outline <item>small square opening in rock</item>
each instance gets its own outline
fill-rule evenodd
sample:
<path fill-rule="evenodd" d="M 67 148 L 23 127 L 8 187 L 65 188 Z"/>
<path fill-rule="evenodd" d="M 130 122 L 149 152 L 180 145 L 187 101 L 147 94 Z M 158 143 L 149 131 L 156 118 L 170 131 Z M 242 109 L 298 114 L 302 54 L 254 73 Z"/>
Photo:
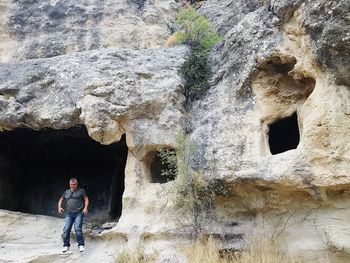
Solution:
<path fill-rule="evenodd" d="M 276 122 L 269 125 L 269 142 L 270 150 L 273 155 L 281 153 L 292 149 L 296 149 L 299 143 L 300 139 L 299 129 L 298 125 L 297 114 L 295 113 L 289 117 L 281 119 Z"/>
<path fill-rule="evenodd" d="M 174 149 L 159 149 L 161 150 L 149 152 L 147 156 L 147 162 L 149 166 L 149 178 L 151 183 L 166 183 L 175 180 L 177 171 L 177 160 L 176 153 Z"/>

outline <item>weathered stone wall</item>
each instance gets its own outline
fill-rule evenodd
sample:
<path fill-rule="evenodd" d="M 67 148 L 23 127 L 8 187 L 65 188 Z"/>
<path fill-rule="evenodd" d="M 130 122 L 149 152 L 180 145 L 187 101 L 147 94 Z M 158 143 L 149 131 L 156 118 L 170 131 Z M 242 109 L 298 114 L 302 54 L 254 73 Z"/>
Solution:
<path fill-rule="evenodd" d="M 219 193 L 215 201 L 217 217 L 203 226 L 206 231 L 226 238 L 227 246 L 240 248 L 245 238 L 253 232 L 262 232 L 286 245 L 289 251 L 311 262 L 349 262 L 350 240 L 346 233 L 350 226 L 348 218 L 350 145 L 349 121 L 350 115 L 349 61 L 350 41 L 349 0 L 325 1 L 281 0 L 261 1 L 207 0 L 200 9 L 224 38 L 209 54 L 213 73 L 210 90 L 202 99 L 194 103 L 187 117 L 191 117 L 191 137 L 198 145 L 191 164 L 209 181 L 213 180 L 223 185 L 224 192 Z M 10 130 L 18 127 L 62 129 L 84 124 L 92 138 L 105 145 L 115 142 L 125 133 L 129 152 L 126 166 L 122 216 L 116 227 L 99 235 L 96 242 L 115 241 L 119 244 L 136 244 L 142 240 L 161 251 L 166 251 L 186 240 L 188 236 L 178 229 L 179 214 L 171 209 L 171 200 L 158 194 L 173 185 L 173 181 L 163 185 L 150 181 L 149 152 L 155 152 L 159 146 L 175 147 L 176 134 L 181 130 L 182 106 L 184 99 L 181 89 L 183 85 L 179 70 L 189 51 L 184 47 L 161 48 L 172 29 L 174 16 L 180 5 L 174 1 L 156 1 L 89 1 L 82 3 L 59 1 L 47 3 L 43 1 L 3 1 L 0 5 L 0 19 L 5 26 L 0 28 L 0 114 L 0 130 Z M 272 155 L 269 146 L 269 125 L 294 113 L 297 113 L 300 142 L 296 149 Z M 4 227 L 9 225 L 7 218 L 17 217 L 3 213 Z M 3 233 L 6 244 L 11 244 L 11 233 Z"/>
<path fill-rule="evenodd" d="M 349 65 L 348 54 L 350 50 L 348 35 L 350 24 L 347 14 L 350 10 L 349 1 L 272 1 L 264 6 L 255 1 L 247 1 L 238 8 L 235 1 L 225 1 L 223 6 L 222 1 L 208 1 L 201 10 L 224 36 L 224 40 L 210 53 L 214 72 L 211 91 L 192 108 L 194 132 L 191 137 L 198 143 L 198 153 L 194 159 L 194 166 L 201 170 L 208 180 L 214 179 L 225 182 L 229 190 L 216 199 L 221 220 L 237 219 L 239 226 L 235 231 L 249 236 L 252 232 L 264 232 L 268 236 L 278 233 L 279 241 L 286 244 L 290 252 L 302 255 L 308 262 L 323 261 L 344 262 L 348 261 L 349 240 L 345 234 L 349 228 L 348 213 L 348 196 L 350 147 L 349 86 L 346 79 Z M 268 144 L 269 124 L 288 116 L 297 112 L 300 137 L 300 142 L 297 148 L 272 156 Z"/>
<path fill-rule="evenodd" d="M 123 212 L 116 229 L 111 233 L 107 233 L 102 237 L 87 234 L 89 244 L 97 247 L 89 252 L 83 260 L 103 261 L 113 260 L 114 255 L 127 243 L 137 244 L 141 239 L 148 239 L 148 232 L 162 235 L 166 230 L 166 221 L 159 212 L 164 201 L 160 202 L 156 195 L 157 191 L 161 189 L 159 183 L 151 183 L 149 153 L 155 151 L 162 146 L 174 147 L 176 135 L 181 129 L 182 105 L 184 98 L 182 94 L 183 81 L 178 71 L 186 58 L 189 51 L 185 46 L 168 48 L 162 47 L 171 33 L 174 16 L 180 5 L 173 1 L 143 1 L 143 5 L 139 5 L 139 1 L 86 1 L 82 3 L 62 1 L 51 2 L 43 1 L 2 1 L 0 7 L 0 17 L 3 24 L 0 34 L 1 41 L 0 88 L 0 131 L 6 131 L 24 127 L 37 130 L 48 128 L 63 129 L 84 125 L 92 138 L 102 144 L 110 144 L 119 140 L 124 133 L 129 152 L 125 173 L 125 191 L 123 197 Z M 65 258 L 55 257 L 59 251 L 60 232 L 63 226 L 63 220 L 55 222 L 55 234 L 43 228 L 45 234 L 57 239 L 44 251 L 44 246 L 27 253 L 28 245 L 12 244 L 11 240 L 15 238 L 28 244 L 42 241 L 29 233 L 38 227 L 29 222 L 37 220 L 46 224 L 45 217 L 32 217 L 17 213 L 5 213 L 0 220 L 3 244 L 0 249 L 1 258 L 11 261 L 49 260 L 55 262 L 74 260 L 74 256 L 69 255 Z M 20 227 L 15 235 L 9 225 L 13 220 L 22 221 L 23 217 L 29 232 Z M 11 247 L 20 252 L 15 256 L 5 251 Z M 118 249 L 108 248 L 115 240 L 120 245 Z M 102 256 L 104 250 L 109 256 Z"/>
<path fill-rule="evenodd" d="M 102 143 L 109 144 L 120 139 L 121 135 L 128 129 L 133 130 L 127 137 L 128 143 L 131 148 L 144 144 L 157 144 L 154 140 L 162 141 L 160 136 L 155 136 L 153 131 L 159 131 L 163 129 L 175 132 L 174 127 L 179 126 L 181 102 L 181 92 L 182 81 L 178 73 L 178 69 L 185 58 L 186 48 L 182 47 L 176 47 L 169 49 L 130 50 L 119 50 L 107 49 L 95 51 L 89 51 L 45 59 L 28 60 L 21 62 L 14 62 L 2 63 L 0 67 L 2 83 L 0 87 L 1 115 L 0 126 L 2 130 L 11 129 L 22 126 L 38 129 L 48 127 L 57 129 L 70 127 L 80 124 L 85 124 L 91 137 Z M 141 126 L 142 119 L 147 120 L 145 125 L 159 126 L 151 132 L 146 126 L 137 128 L 136 126 Z M 150 132 L 149 137 L 145 134 Z"/>
<path fill-rule="evenodd" d="M 177 3 L 170 1 L 144 1 L 143 5 L 139 5 L 136 1 L 125 0 L 115 1 L 100 1 L 96 0 L 79 2 L 73 1 L 12 1 L 1 1 L 0 12 L 0 18 L 2 22 L 0 50 L 2 63 L 12 59 L 19 60 L 50 57 L 82 51 L 113 47 L 118 48 L 142 48 L 161 47 L 171 33 L 172 27 L 172 18 L 179 7 Z"/>

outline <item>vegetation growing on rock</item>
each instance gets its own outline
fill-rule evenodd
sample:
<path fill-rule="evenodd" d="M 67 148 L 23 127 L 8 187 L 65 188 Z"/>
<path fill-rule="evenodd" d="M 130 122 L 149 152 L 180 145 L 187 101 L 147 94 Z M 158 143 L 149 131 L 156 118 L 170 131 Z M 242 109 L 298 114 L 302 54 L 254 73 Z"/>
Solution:
<path fill-rule="evenodd" d="M 183 65 L 181 69 L 182 76 L 185 80 L 184 94 L 186 98 L 185 108 L 188 109 L 191 102 L 199 98 L 209 87 L 209 80 L 211 76 L 211 70 L 208 61 L 208 52 L 214 45 L 220 41 L 220 37 L 212 28 L 210 24 L 203 15 L 199 14 L 195 9 L 189 6 L 183 9 L 177 16 L 176 22 L 180 29 L 181 30 L 175 34 L 177 43 L 185 44 L 191 47 L 191 53 L 187 61 Z"/>
<path fill-rule="evenodd" d="M 177 136 L 176 155 L 176 159 L 170 151 L 162 150 L 162 160 L 170 165 L 170 167 L 176 167 L 176 170 L 167 171 L 163 171 L 162 175 L 167 176 L 175 171 L 176 173 L 176 180 L 170 189 L 164 194 L 171 197 L 176 211 L 181 210 L 183 214 L 180 224 L 183 227 L 188 227 L 194 239 L 197 239 L 202 234 L 202 223 L 203 219 L 208 217 L 213 212 L 214 190 L 211 183 L 203 180 L 200 171 L 194 171 L 191 167 L 191 156 L 195 153 L 196 147 L 195 143 L 191 140 L 187 134 L 182 133 Z"/>
<path fill-rule="evenodd" d="M 177 34 L 177 42 L 189 45 L 192 48 L 198 48 L 204 51 L 207 51 L 215 45 L 221 39 L 219 35 L 214 31 L 211 25 L 207 19 L 202 15 L 197 12 L 193 7 L 186 7 L 179 13 L 176 19 L 176 23 L 180 26 L 180 30 Z"/>

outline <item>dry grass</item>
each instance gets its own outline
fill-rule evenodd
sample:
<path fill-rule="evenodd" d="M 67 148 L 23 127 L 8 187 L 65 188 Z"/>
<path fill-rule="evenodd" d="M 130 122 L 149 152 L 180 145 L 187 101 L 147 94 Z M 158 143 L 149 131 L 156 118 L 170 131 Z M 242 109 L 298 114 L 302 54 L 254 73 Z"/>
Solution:
<path fill-rule="evenodd" d="M 280 262 L 287 263 L 293 263 L 297 260 L 292 260 L 290 256 L 284 251 L 274 242 L 263 237 L 255 237 L 248 241 L 247 247 L 241 252 L 239 257 L 237 261 L 239 263 L 282 263 Z"/>
<path fill-rule="evenodd" d="M 192 245 L 184 249 L 183 251 L 186 256 L 188 260 L 188 262 L 195 263 L 224 263 L 228 262 L 225 258 L 221 258 L 219 253 L 219 249 L 218 242 L 212 238 L 210 237 L 207 241 L 198 240 Z"/>
<path fill-rule="evenodd" d="M 230 253 L 219 253 L 219 242 L 212 238 L 211 237 L 205 240 L 198 240 L 191 245 L 185 248 L 180 251 L 186 256 L 189 263 L 291 263 L 302 262 L 299 260 L 293 259 L 275 243 L 270 240 L 265 238 L 262 236 L 253 236 L 248 242 L 247 246 L 243 251 L 234 254 Z M 156 252 L 147 255 L 145 252 L 144 246 L 140 245 L 133 249 L 125 249 L 116 258 L 115 263 L 152 263 L 156 262 L 158 255 Z"/>
<path fill-rule="evenodd" d="M 283 263 L 292 263 L 299 262 L 296 260 L 292 260 L 288 254 L 282 250 L 279 246 L 272 242 L 263 238 L 255 237 L 249 241 L 249 243 L 245 249 L 241 252 L 236 254 L 228 254 L 220 255 L 219 250 L 219 245 L 217 241 L 211 238 L 205 241 L 197 241 L 192 245 L 184 249 L 183 252 L 186 256 L 189 262 L 194 263 Z"/>
<path fill-rule="evenodd" d="M 115 263 L 155 263 L 158 256 L 159 255 L 155 252 L 151 254 L 147 254 L 145 253 L 145 249 L 143 245 L 139 245 L 134 249 L 125 249 L 119 254 L 118 255 L 115 260 Z"/>

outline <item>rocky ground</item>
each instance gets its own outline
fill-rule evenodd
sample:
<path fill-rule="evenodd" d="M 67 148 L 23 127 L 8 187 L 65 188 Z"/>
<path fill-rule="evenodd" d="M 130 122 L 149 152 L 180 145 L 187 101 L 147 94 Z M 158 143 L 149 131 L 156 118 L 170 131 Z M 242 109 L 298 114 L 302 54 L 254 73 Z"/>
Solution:
<path fill-rule="evenodd" d="M 90 234 L 85 229 L 86 245 L 86 251 L 81 254 L 78 250 L 74 236 L 72 235 L 70 251 L 64 254 L 61 252 L 62 246 L 61 235 L 64 224 L 64 220 L 47 216 L 32 215 L 16 212 L 11 212 L 4 210 L 0 210 L 0 248 L 1 262 L 73 262 L 95 262 L 99 261 L 106 262 L 114 262 L 116 256 L 121 247 L 122 247 L 116 239 L 108 241 L 104 241 L 100 238 Z"/>

